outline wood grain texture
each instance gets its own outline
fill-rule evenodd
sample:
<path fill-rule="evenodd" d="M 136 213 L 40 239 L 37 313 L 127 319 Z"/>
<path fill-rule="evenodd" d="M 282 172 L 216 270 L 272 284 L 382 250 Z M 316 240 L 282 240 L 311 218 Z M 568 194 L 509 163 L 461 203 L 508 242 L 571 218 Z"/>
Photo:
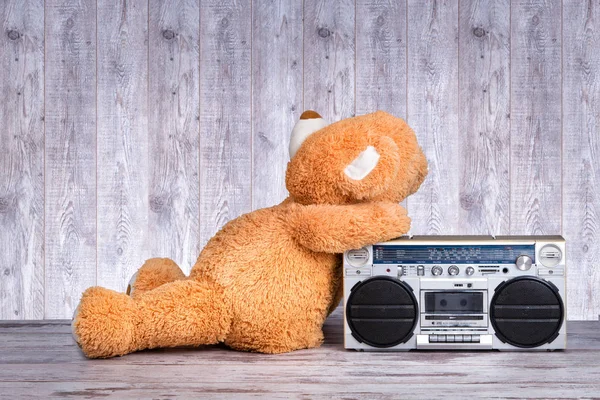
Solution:
<path fill-rule="evenodd" d="M 148 126 L 147 122 L 148 44 L 148 5 L 144 2 L 128 2 L 124 0 L 98 0 L 97 7 L 98 29 L 98 112 L 98 224 L 97 228 L 98 242 L 98 284 L 115 290 L 124 291 L 131 276 L 148 256 L 147 242 L 148 228 Z"/>
<path fill-rule="evenodd" d="M 460 210 L 458 231 L 464 234 L 485 234 L 504 235 L 509 234 L 510 216 L 509 202 L 510 196 L 510 1 L 506 0 L 492 2 L 477 0 L 467 0 L 460 3 L 459 27 L 459 121 L 459 149 L 458 158 L 460 162 Z"/>
<path fill-rule="evenodd" d="M 246 212 L 251 211 L 252 148 L 251 101 L 251 5 L 249 0 L 239 1 L 210 0 L 202 2 L 201 15 L 201 74 L 200 85 L 202 105 L 200 115 L 201 124 L 200 195 L 201 228 L 200 243 L 202 247 L 226 222 Z"/>
<path fill-rule="evenodd" d="M 406 1 L 376 0 L 356 0 L 356 90 L 356 115 L 366 114 L 379 110 L 383 110 L 397 117 L 406 118 L 407 80 L 407 9 Z M 405 208 L 408 200 L 403 200 L 402 204 Z"/>
<path fill-rule="evenodd" d="M 560 0 L 544 1 L 519 1 L 511 2 L 511 170 L 510 234 L 557 234 L 561 232 L 561 47 L 561 4 Z"/>
<path fill-rule="evenodd" d="M 170 257 L 187 273 L 196 260 L 199 250 L 199 103 L 199 0 L 149 0 L 149 43 L 148 124 L 150 165 L 148 236 L 149 257 Z"/>
<path fill-rule="evenodd" d="M 43 0 L 13 0 L 0 2 L 0 95 L 2 99 L 0 110 L 0 319 L 44 318 L 44 113 L 44 11 Z"/>
<path fill-rule="evenodd" d="M 563 232 L 568 244 L 569 271 L 568 278 L 569 317 L 575 319 L 596 319 L 600 313 L 600 222 L 600 113 L 600 2 L 591 0 L 578 2 L 565 2 L 563 6 L 563 116 L 563 198 Z"/>
<path fill-rule="evenodd" d="M 380 110 L 386 111 L 398 117 L 406 118 L 407 60 L 407 33 L 406 29 L 407 17 L 406 1 L 384 0 L 357 0 L 356 5 L 356 114 L 360 115 Z"/>
<path fill-rule="evenodd" d="M 459 202 L 460 174 L 458 118 L 458 1 L 424 1 L 410 0 L 408 4 L 408 97 L 407 122 L 415 131 L 429 163 L 429 174 L 417 193 L 408 198 L 408 210 L 412 219 L 411 234 L 452 234 L 459 233 Z"/>
<path fill-rule="evenodd" d="M 143 398 L 176 397 L 244 398 L 248 397 L 277 398 L 398 398 L 398 392 L 405 398 L 458 398 L 464 396 L 465 387 L 475 388 L 478 397 L 529 398 L 570 398 L 595 397 L 600 391 L 597 375 L 600 371 L 597 361 L 600 354 L 599 322 L 570 322 L 568 326 L 568 350 L 563 352 L 431 352 L 377 353 L 346 351 L 343 346 L 342 311 L 339 307 L 324 325 L 325 341 L 322 347 L 278 355 L 257 354 L 233 351 L 221 346 L 167 349 L 142 352 L 106 360 L 86 360 L 71 338 L 68 320 L 57 323 L 0 323 L 0 387 L 10 398 L 87 397 Z"/>
<path fill-rule="evenodd" d="M 302 82 L 303 78 L 302 49 L 303 40 L 302 3 L 281 1 L 277 2 L 253 1 L 252 38 L 252 149 L 253 153 L 252 166 L 252 208 L 257 209 L 271 206 L 280 202 L 288 195 L 285 185 L 285 173 L 289 155 L 288 149 L 290 134 L 302 111 Z"/>
<path fill-rule="evenodd" d="M 330 123 L 355 115 L 355 1 L 343 0 L 332 2 L 324 0 L 304 0 L 304 70 L 303 97 L 304 109 L 311 109 L 317 111 Z"/>
<path fill-rule="evenodd" d="M 45 318 L 64 318 L 72 315 L 83 291 L 96 283 L 96 73 L 96 2 L 91 0 L 76 2 L 57 0 L 45 0 L 46 26 L 45 33 L 46 53 L 45 76 L 45 119 L 46 123 L 45 160 L 46 173 L 45 190 Z"/>
<path fill-rule="evenodd" d="M 406 201 L 414 234 L 562 234 L 568 239 L 568 319 L 597 319 L 600 312 L 600 198 L 598 194 L 600 140 L 598 0 L 570 1 L 550 0 L 427 0 L 305 0 L 301 2 L 245 0 L 141 0 L 0 0 L 0 218 L 0 319 L 70 317 L 84 289 L 97 283 L 122 291 L 133 271 L 149 256 L 172 257 L 187 273 L 207 240 L 228 221 L 245 212 L 277 203 L 286 196 L 284 177 L 290 131 L 303 109 L 314 108 L 330 121 L 382 109 L 408 119 L 429 159 L 430 173 L 420 190 Z"/>

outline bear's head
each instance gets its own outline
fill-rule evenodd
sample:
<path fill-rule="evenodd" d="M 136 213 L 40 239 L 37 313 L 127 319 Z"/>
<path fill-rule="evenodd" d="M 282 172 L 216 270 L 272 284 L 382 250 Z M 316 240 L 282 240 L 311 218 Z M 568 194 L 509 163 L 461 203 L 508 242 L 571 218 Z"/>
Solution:
<path fill-rule="evenodd" d="M 427 173 L 427 161 L 417 141 L 415 134 L 405 121 L 382 111 L 342 120 L 327 126 L 315 111 L 306 111 L 294 129 L 290 145 L 290 158 L 286 174 L 286 186 L 293 200 L 302 204 L 348 204 L 369 201 L 381 201 L 400 202 L 419 188 Z"/>

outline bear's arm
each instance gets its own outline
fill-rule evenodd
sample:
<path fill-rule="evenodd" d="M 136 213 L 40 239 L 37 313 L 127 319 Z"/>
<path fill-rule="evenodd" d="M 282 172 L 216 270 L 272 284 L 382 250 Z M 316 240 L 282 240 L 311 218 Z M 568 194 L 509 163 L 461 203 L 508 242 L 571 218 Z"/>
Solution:
<path fill-rule="evenodd" d="M 335 253 L 341 253 L 347 250 L 358 248 L 374 243 L 388 240 L 405 234 L 410 228 L 410 219 L 407 215 L 407 211 L 400 204 L 383 202 L 373 202 L 348 205 L 310 205 L 306 206 L 296 205 L 293 209 L 291 221 L 295 239 L 302 245 L 316 252 Z"/>

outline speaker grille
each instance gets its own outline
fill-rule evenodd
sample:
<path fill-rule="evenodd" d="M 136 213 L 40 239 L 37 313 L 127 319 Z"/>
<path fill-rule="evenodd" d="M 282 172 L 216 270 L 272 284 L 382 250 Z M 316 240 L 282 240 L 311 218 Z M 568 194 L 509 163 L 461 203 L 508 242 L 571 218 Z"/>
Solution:
<path fill-rule="evenodd" d="M 405 342 L 412 336 L 418 317 L 418 308 L 417 301 L 410 286 L 397 279 L 383 276 L 369 279 L 358 283 L 351 289 L 351 293 L 348 299 L 346 309 L 346 318 L 353 335 L 359 342 L 363 342 L 374 347 L 391 347 Z"/>
<path fill-rule="evenodd" d="M 558 335 L 564 316 L 564 306 L 557 288 L 549 282 L 536 277 L 524 276 L 512 279 L 503 283 L 497 287 L 491 302 L 490 313 L 491 322 L 499 339 L 514 346 L 524 348 L 534 348 L 553 341 Z"/>

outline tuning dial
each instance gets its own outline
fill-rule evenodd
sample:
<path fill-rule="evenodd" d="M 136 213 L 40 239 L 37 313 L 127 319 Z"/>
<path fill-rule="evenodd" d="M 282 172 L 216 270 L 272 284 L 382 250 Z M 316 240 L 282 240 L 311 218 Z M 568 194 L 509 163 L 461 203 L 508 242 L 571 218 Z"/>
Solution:
<path fill-rule="evenodd" d="M 433 266 L 431 270 L 432 275 L 437 276 L 441 275 L 443 271 L 442 267 L 435 265 L 437 266 Z"/>
<path fill-rule="evenodd" d="M 475 271 L 473 267 L 470 266 L 466 268 L 466 274 L 469 276 L 473 275 Z"/>
<path fill-rule="evenodd" d="M 455 265 L 453 265 L 448 268 L 448 274 L 452 276 L 458 275 L 460 271 L 458 267 Z"/>
<path fill-rule="evenodd" d="M 517 268 L 522 271 L 526 271 L 530 269 L 532 265 L 532 258 L 526 255 L 522 255 L 517 258 L 515 263 Z"/>

